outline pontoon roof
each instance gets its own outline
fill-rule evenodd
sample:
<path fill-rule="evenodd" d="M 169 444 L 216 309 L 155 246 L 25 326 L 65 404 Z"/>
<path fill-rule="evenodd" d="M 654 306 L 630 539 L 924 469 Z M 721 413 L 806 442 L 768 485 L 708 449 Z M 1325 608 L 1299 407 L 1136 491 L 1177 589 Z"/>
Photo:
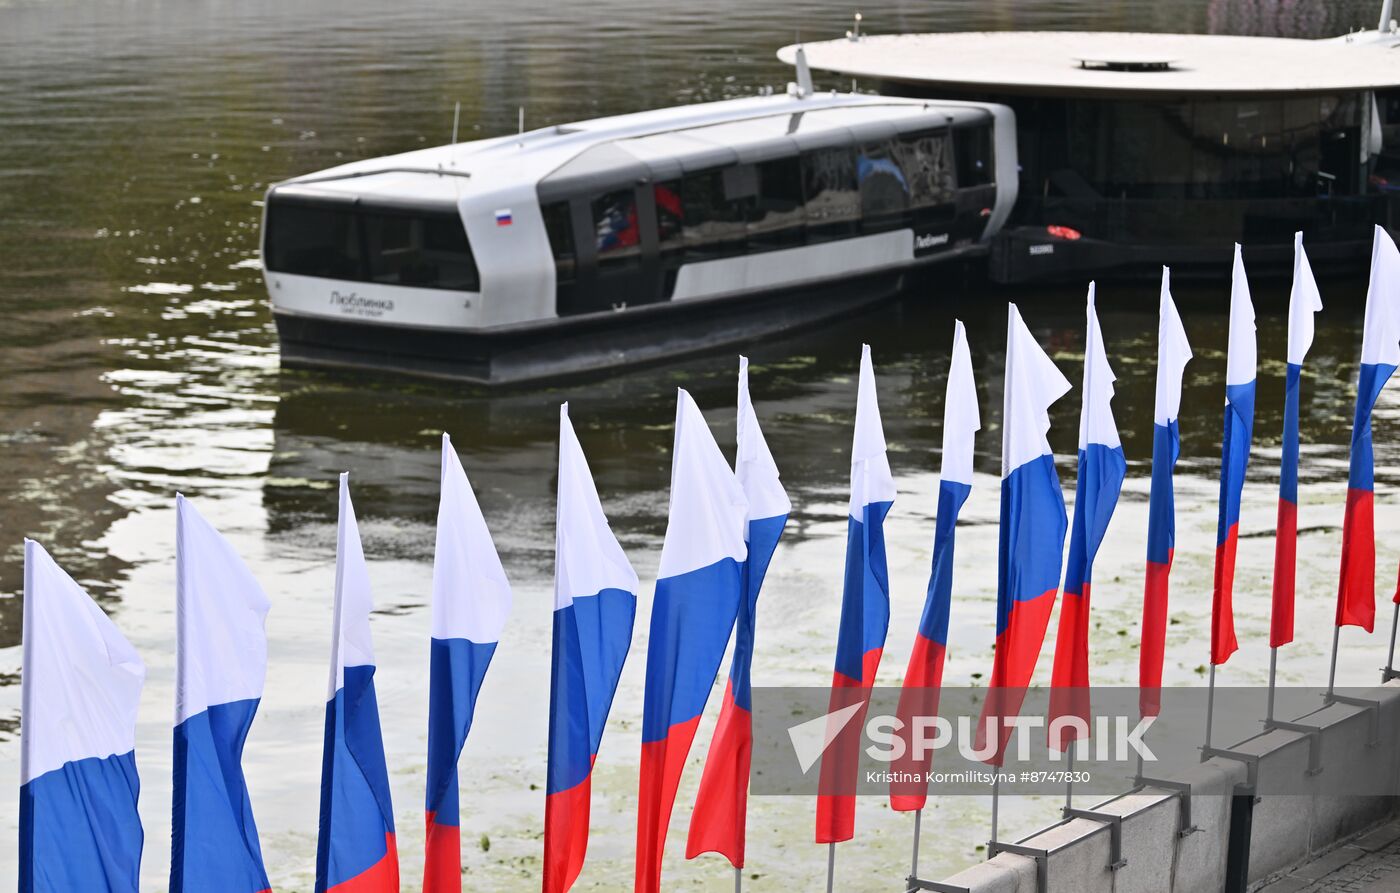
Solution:
<path fill-rule="evenodd" d="M 1318 40 L 1210 35 L 1090 32 L 1006 32 L 880 35 L 803 44 L 810 68 L 854 76 L 967 91 L 1061 95 L 1268 94 L 1341 92 L 1400 86 L 1400 37 L 1367 32 L 1364 37 Z M 796 44 L 778 50 L 779 59 L 794 65 Z"/>
<path fill-rule="evenodd" d="M 542 200 L 636 177 L 672 177 L 689 170 L 741 161 L 760 161 L 782 152 L 875 139 L 943 123 L 984 119 L 988 111 L 977 104 L 827 93 L 802 98 L 780 95 L 668 108 L 545 128 L 518 135 L 444 146 L 356 162 L 286 181 L 273 188 L 280 195 L 378 204 L 452 207 L 460 194 L 536 183 Z"/>

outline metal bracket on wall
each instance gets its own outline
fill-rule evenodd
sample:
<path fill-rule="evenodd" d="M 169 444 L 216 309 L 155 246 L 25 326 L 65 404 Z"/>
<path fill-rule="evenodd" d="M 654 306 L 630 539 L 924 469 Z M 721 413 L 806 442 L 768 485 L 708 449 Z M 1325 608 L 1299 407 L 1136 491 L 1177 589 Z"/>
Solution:
<path fill-rule="evenodd" d="M 1367 709 L 1370 714 L 1371 732 L 1368 747 L 1378 746 L 1380 742 L 1380 704 L 1377 700 L 1340 695 L 1334 692 L 1329 692 L 1323 695 L 1327 707 L 1338 703 Z"/>
<path fill-rule="evenodd" d="M 906 880 L 906 893 L 916 893 L 916 891 L 932 891 L 932 893 L 972 893 L 969 887 L 925 880 L 910 875 Z"/>
<path fill-rule="evenodd" d="M 1061 814 L 1066 818 L 1079 818 L 1104 823 L 1110 828 L 1110 853 L 1109 866 L 1110 871 L 1116 871 L 1125 866 L 1127 861 L 1122 854 L 1122 816 L 1118 815 L 1071 807 L 1064 807 Z"/>
<path fill-rule="evenodd" d="M 1390 666 L 1381 668 L 1382 678 L 1381 676 L 1382 685 L 1396 679 L 1400 679 L 1400 671 Z"/>
<path fill-rule="evenodd" d="M 1201 829 L 1192 823 L 1191 805 L 1192 789 L 1189 783 L 1173 780 L 1154 778 L 1139 775 L 1135 780 L 1135 791 L 1147 788 L 1156 788 L 1173 792 L 1180 802 L 1177 837 L 1183 838 Z"/>
<path fill-rule="evenodd" d="M 1323 770 L 1322 761 L 1322 727 L 1289 721 L 1273 720 L 1265 720 L 1265 731 L 1280 730 L 1290 731 L 1307 734 L 1309 743 L 1309 764 L 1305 774 L 1311 776 L 1319 775 Z"/>
<path fill-rule="evenodd" d="M 1045 849 L 1025 846 L 1017 843 L 1005 843 L 998 841 L 988 841 L 988 857 L 992 858 L 1000 853 L 1007 853 L 1035 859 L 1037 876 L 1037 893 L 1048 893 L 1048 861 L 1049 851 Z"/>
<path fill-rule="evenodd" d="M 1247 781 L 1244 786 L 1252 793 L 1257 787 L 1258 768 L 1260 755 L 1208 746 L 1202 746 L 1202 761 L 1215 757 L 1243 762 L 1247 765 Z"/>

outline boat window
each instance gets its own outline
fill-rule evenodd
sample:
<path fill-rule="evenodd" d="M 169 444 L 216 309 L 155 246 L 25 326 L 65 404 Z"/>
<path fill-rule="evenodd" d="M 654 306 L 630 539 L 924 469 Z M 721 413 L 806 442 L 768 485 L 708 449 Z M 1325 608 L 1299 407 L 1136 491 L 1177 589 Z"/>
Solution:
<path fill-rule="evenodd" d="M 672 295 L 679 268 L 684 258 L 684 219 L 681 180 L 654 183 L 653 190 L 658 226 L 658 245 L 662 278 L 661 296 L 666 300 Z"/>
<path fill-rule="evenodd" d="M 882 142 L 861 146 L 857 152 L 856 165 L 862 215 L 862 229 L 866 232 L 880 232 L 908 225 L 909 185 L 904 172 L 897 161 L 893 142 Z"/>
<path fill-rule="evenodd" d="M 957 170 L 957 184 L 960 189 L 992 184 L 994 180 L 992 143 L 992 132 L 990 126 L 979 126 L 958 128 L 953 131 L 954 139 L 954 153 Z"/>
<path fill-rule="evenodd" d="M 268 270 L 292 274 L 327 278 L 356 280 L 361 278 L 361 246 L 355 214 L 350 208 L 322 207 L 298 204 L 279 204 L 274 202 L 268 206 L 265 262 Z"/>
<path fill-rule="evenodd" d="M 541 210 L 545 227 L 555 262 L 558 282 L 572 282 L 576 275 L 576 251 L 574 242 L 570 207 L 567 202 L 559 202 L 543 206 Z"/>
<path fill-rule="evenodd" d="M 454 212 L 381 210 L 298 202 L 279 202 L 274 195 L 269 205 L 266 244 L 268 269 L 275 272 L 392 285 L 467 291 L 480 290 L 479 273 L 460 218 Z"/>
<path fill-rule="evenodd" d="M 761 163 L 754 166 L 757 175 L 756 194 L 751 207 L 748 229 L 750 250 L 754 251 L 802 245 L 805 219 L 803 197 L 802 169 L 798 158 L 794 156 Z"/>
<path fill-rule="evenodd" d="M 595 246 L 600 267 L 640 263 L 640 235 L 634 190 L 629 188 L 605 194 L 593 200 L 592 207 L 595 235 Z"/>
<path fill-rule="evenodd" d="M 453 215 L 415 215 L 365 212 L 361 218 L 370 281 L 385 284 L 473 291 L 479 287 L 477 269 L 460 219 Z"/>
<path fill-rule="evenodd" d="M 804 181 L 806 232 L 806 242 L 812 243 L 854 236 L 860 218 L 861 204 L 857 184 L 854 152 L 848 148 L 834 148 L 807 152 L 800 155 Z"/>
<path fill-rule="evenodd" d="M 901 136 L 895 145 L 898 162 L 908 181 L 911 207 L 921 208 L 952 203 L 955 183 L 951 147 L 947 132 L 924 132 Z"/>
<path fill-rule="evenodd" d="M 692 262 L 741 255 L 745 252 L 747 207 L 753 194 L 743 195 L 744 178 L 735 167 L 698 172 L 684 177 L 681 183 L 683 218 L 682 230 L 686 262 Z"/>

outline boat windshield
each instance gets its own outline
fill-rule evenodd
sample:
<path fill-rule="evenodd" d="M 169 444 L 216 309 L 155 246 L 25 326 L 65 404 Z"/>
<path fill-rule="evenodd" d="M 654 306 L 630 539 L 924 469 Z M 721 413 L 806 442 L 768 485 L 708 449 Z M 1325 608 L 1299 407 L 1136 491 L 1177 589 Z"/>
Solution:
<path fill-rule="evenodd" d="M 454 211 L 379 209 L 339 203 L 310 201 L 300 197 L 280 200 L 274 191 L 268 206 L 263 262 L 269 271 L 323 278 L 461 291 L 480 291 L 479 272 L 460 218 Z"/>

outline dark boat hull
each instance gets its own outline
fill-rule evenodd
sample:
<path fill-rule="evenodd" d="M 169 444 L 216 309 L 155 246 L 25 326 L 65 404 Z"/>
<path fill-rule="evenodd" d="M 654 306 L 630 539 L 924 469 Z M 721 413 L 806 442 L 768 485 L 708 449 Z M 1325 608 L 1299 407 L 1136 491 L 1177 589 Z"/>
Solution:
<path fill-rule="evenodd" d="M 663 303 L 491 332 L 450 330 L 366 323 L 274 311 L 285 366 L 331 369 L 366 369 L 492 386 L 569 379 L 622 367 L 654 363 L 759 340 L 828 321 L 892 298 L 902 289 L 913 268 L 903 267 L 854 276 L 825 283 L 705 301 Z"/>

